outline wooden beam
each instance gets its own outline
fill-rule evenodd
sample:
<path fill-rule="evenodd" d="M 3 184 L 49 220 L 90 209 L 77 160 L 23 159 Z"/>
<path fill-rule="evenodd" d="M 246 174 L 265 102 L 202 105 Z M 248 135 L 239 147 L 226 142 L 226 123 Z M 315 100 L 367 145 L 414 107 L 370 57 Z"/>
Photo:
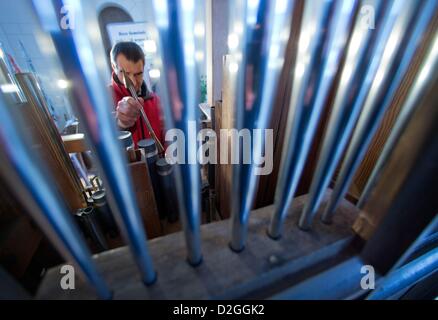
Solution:
<path fill-rule="evenodd" d="M 77 134 L 63 135 L 62 138 L 63 143 L 65 148 L 68 153 L 79 153 L 84 152 L 90 150 L 90 149 L 86 143 L 85 138 L 83 133 L 79 133 Z"/>
<path fill-rule="evenodd" d="M 210 299 L 266 298 L 272 294 L 319 272 L 323 269 L 351 257 L 354 253 L 351 247 L 354 237 L 351 227 L 358 210 L 349 202 L 343 201 L 337 210 L 333 225 L 327 226 L 316 219 L 314 228 L 309 232 L 303 232 L 297 226 L 297 221 L 307 196 L 303 196 L 296 199 L 286 220 L 284 236 L 278 242 L 271 239 L 265 234 L 273 209 L 271 205 L 251 212 L 247 245 L 245 250 L 238 255 L 228 248 L 229 234 L 229 221 L 221 221 L 201 226 L 202 243 L 204 255 L 203 263 L 194 269 L 186 261 L 184 236 L 181 232 L 147 241 L 158 275 L 158 280 L 154 285 L 147 287 L 142 284 L 135 264 L 127 247 L 116 249 L 94 256 L 95 261 L 114 294 L 114 299 Z M 75 290 L 62 290 L 59 285 L 60 270 L 59 266 L 48 271 L 39 289 L 37 299 L 81 299 L 96 298 L 93 291 L 83 280 L 77 279 Z M 324 203 L 328 199 L 329 191 L 324 198 Z"/>

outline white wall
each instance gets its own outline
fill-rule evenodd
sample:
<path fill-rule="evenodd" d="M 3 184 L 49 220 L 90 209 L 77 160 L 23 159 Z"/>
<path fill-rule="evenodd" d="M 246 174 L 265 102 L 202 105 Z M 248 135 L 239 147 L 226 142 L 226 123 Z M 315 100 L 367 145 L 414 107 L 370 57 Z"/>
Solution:
<path fill-rule="evenodd" d="M 34 67 L 42 82 L 42 85 L 50 99 L 50 103 L 55 109 L 55 114 L 58 126 L 62 128 L 64 126 L 65 118 L 71 116 L 71 110 L 63 92 L 57 85 L 57 80 L 65 78 L 56 58 L 54 58 L 55 50 L 52 42 L 42 31 L 39 26 L 38 20 L 33 11 L 30 0 L 15 0 L 13 1 L 0 1 L 0 41 L 7 52 L 12 55 L 16 62 L 23 71 L 31 72 L 29 66 L 19 42 L 21 41 Z"/>
<path fill-rule="evenodd" d="M 227 39 L 228 33 L 228 12 L 230 4 L 230 0 L 212 0 L 212 70 L 212 95 L 213 103 L 218 100 L 221 100 L 222 96 L 223 63 L 223 56 L 228 53 Z"/>

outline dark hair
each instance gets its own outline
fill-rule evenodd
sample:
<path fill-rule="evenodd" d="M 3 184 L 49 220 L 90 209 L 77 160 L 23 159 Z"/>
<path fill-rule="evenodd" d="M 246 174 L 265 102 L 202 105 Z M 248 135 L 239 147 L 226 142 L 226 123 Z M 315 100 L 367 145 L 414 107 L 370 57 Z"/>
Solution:
<path fill-rule="evenodd" d="M 145 59 L 143 51 L 141 47 L 137 44 L 133 42 L 119 42 L 115 44 L 111 50 L 110 55 L 112 65 L 116 65 L 116 59 L 119 54 L 123 54 L 126 58 L 126 59 L 135 63 L 139 61 L 139 60 L 143 61 L 143 65 L 145 63 Z"/>

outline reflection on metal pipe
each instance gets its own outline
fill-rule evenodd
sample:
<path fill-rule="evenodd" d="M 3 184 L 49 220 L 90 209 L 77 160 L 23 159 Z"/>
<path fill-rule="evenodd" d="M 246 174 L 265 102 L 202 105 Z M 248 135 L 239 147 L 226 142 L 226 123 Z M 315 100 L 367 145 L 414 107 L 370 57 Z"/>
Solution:
<path fill-rule="evenodd" d="M 25 206 L 38 224 L 66 260 L 74 263 L 102 299 L 111 299 L 111 293 L 105 282 L 98 273 L 95 265 L 91 259 L 91 254 L 79 232 L 62 198 L 53 187 L 50 178 L 39 165 L 39 161 L 33 154 L 32 147 L 26 144 L 25 137 L 16 129 L 25 127 L 17 125 L 17 119 L 13 117 L 9 110 L 10 106 L 6 105 L 3 94 L 0 94 L 0 153 L 1 173 L 9 184 L 16 195 Z"/>
<path fill-rule="evenodd" d="M 305 5 L 297 56 L 290 105 L 290 109 L 287 122 L 285 147 L 283 151 L 280 172 L 275 195 L 275 204 L 276 208 L 270 224 L 269 234 L 273 239 L 281 236 L 283 223 L 293 199 L 297 185 L 317 127 L 319 118 L 322 112 L 328 93 L 338 69 L 342 52 L 347 42 L 350 27 L 357 2 L 353 1 L 330 1 L 320 2 L 306 1 Z"/>
<path fill-rule="evenodd" d="M 245 61 L 239 61 L 241 56 L 236 51 L 232 52 L 232 61 L 230 66 L 235 66 L 230 72 L 241 70 L 236 85 L 237 89 L 244 88 L 244 97 L 238 95 L 237 99 L 243 99 L 236 103 L 235 110 L 236 128 L 246 130 L 252 130 L 252 160 L 249 164 L 241 159 L 251 159 L 250 148 L 241 145 L 239 141 L 233 141 L 231 146 L 240 157 L 237 170 L 234 174 L 233 181 L 238 187 L 238 192 L 234 195 L 231 216 L 231 249 L 238 252 L 244 249 L 246 239 L 249 217 L 258 183 L 260 169 L 257 164 L 261 163 L 262 156 L 266 150 L 264 136 L 253 129 L 267 129 L 270 120 L 272 109 L 272 103 L 283 64 L 286 44 L 289 38 L 292 12 L 294 3 L 281 0 L 273 1 L 261 0 L 257 1 L 248 1 L 246 10 L 242 10 L 246 17 L 244 24 L 230 24 L 228 43 L 230 49 L 236 48 L 241 40 L 244 47 Z M 242 19 L 234 21 L 239 23 Z M 245 8 L 244 4 L 239 8 Z"/>
<path fill-rule="evenodd" d="M 229 88 L 230 92 L 229 95 L 234 98 L 229 107 L 232 110 L 234 118 L 234 128 L 241 129 L 243 125 L 243 113 L 245 102 L 245 68 L 247 55 L 246 48 L 247 29 L 253 27 L 256 22 L 256 17 L 258 1 L 254 1 L 252 6 L 245 0 L 237 0 L 233 2 L 233 6 L 229 6 L 229 14 L 228 37 L 227 41 L 230 61 L 228 67 L 228 74 L 230 83 Z M 231 178 L 230 211 L 230 217 L 238 219 L 238 215 L 241 197 L 240 193 L 240 174 L 241 166 L 234 164 L 231 168 L 232 174 Z M 237 146 L 231 145 L 231 148 L 234 148 L 234 152 L 239 151 Z"/>
<path fill-rule="evenodd" d="M 100 78 L 102 68 L 107 68 L 102 58 L 105 55 L 99 41 L 95 41 L 94 37 L 100 39 L 96 17 L 87 15 L 93 14 L 92 5 L 87 1 L 73 1 L 47 0 L 43 1 L 35 0 L 33 3 L 44 30 L 50 33 L 59 56 L 62 56 L 61 62 L 65 73 L 71 81 L 71 95 L 77 110 L 77 114 L 86 131 L 86 136 L 96 155 L 100 174 L 104 181 L 109 203 L 112 210 L 126 240 L 129 244 L 134 258 L 142 275 L 142 279 L 145 284 L 152 284 L 156 278 L 151 259 L 147 248 L 146 237 L 140 217 L 138 206 L 132 186 L 132 181 L 118 137 L 115 123 L 110 111 L 112 106 L 109 92 L 105 86 L 106 80 Z M 74 28 L 59 28 L 59 16 L 63 5 L 69 5 L 71 10 L 75 12 L 75 23 Z M 93 30 L 91 36 L 89 30 Z M 87 5 L 91 7 L 83 8 Z"/>
<path fill-rule="evenodd" d="M 427 240 L 430 235 L 434 233 L 434 232 L 438 227 L 438 214 L 422 232 L 420 235 L 411 245 L 399 259 L 394 265 L 389 272 L 390 273 L 394 271 L 400 267 L 404 264 L 410 259 L 412 254 Z"/>
<path fill-rule="evenodd" d="M 236 0 L 229 6 L 228 17 L 228 39 L 227 39 L 229 58 L 230 60 L 228 68 L 229 86 L 230 91 L 229 96 L 234 98 L 230 103 L 230 111 L 234 119 L 234 128 L 241 129 L 243 125 L 243 111 L 245 108 L 245 77 L 246 53 L 246 42 L 248 29 L 253 28 L 256 23 L 256 17 L 258 5 L 258 1 L 254 1 L 251 7 L 246 0 Z M 240 177 L 241 165 L 234 165 L 230 168 L 231 172 L 231 178 L 230 209 L 232 218 L 238 217 L 238 213 L 242 197 L 239 195 L 241 182 Z M 230 147 L 231 151 L 236 153 L 240 151 L 239 146 L 232 143 Z"/>
<path fill-rule="evenodd" d="M 419 281 L 438 269 L 438 247 L 429 252 L 387 275 L 383 281 L 367 298 L 369 300 L 380 300 L 388 298 L 402 290 L 412 286 Z"/>
<path fill-rule="evenodd" d="M 383 35 L 369 28 L 363 27 L 362 18 L 359 14 L 356 20 L 347 51 L 344 65 L 338 86 L 334 102 L 327 129 L 323 137 L 323 142 L 320 156 L 311 185 L 308 200 L 302 213 L 300 221 L 303 228 L 309 228 L 318 208 L 338 162 L 347 143 L 348 138 L 360 112 L 367 91 L 369 87 L 362 84 L 368 79 L 365 76 L 377 44 L 379 43 L 377 37 Z M 376 9 L 375 24 L 375 28 L 379 30 L 384 20 L 385 6 L 384 2 L 376 0 L 363 1 L 363 6 L 371 6 Z"/>
<path fill-rule="evenodd" d="M 92 186 L 89 181 L 88 174 L 87 174 L 85 169 L 82 165 L 78 158 L 78 154 L 76 153 L 72 154 L 70 154 L 70 158 L 75 169 L 79 176 L 83 180 L 85 184 L 85 188 L 92 188 Z"/>
<path fill-rule="evenodd" d="M 408 68 L 414 54 L 421 40 L 421 36 L 426 29 L 438 5 L 434 0 L 423 2 L 408 2 L 395 0 L 385 24 L 381 31 L 382 34 L 390 33 L 389 39 L 382 39 L 385 45 L 382 58 L 375 74 L 371 74 L 373 81 L 357 123 L 357 127 L 354 132 L 328 205 L 323 214 L 322 219 L 325 223 L 330 223 L 335 209 L 347 191 L 355 172 L 361 161 L 374 134 L 378 128 L 386 110 L 390 104 L 396 91 L 400 84 Z M 374 65 L 374 58 L 369 68 L 369 73 Z"/>
<path fill-rule="evenodd" d="M 184 153 L 189 160 L 175 166 L 175 183 L 177 190 L 181 221 L 184 230 L 189 263 L 194 266 L 202 263 L 202 256 L 200 238 L 200 169 L 196 159 L 196 154 L 198 142 L 197 137 L 192 135 L 193 131 L 197 132 L 199 93 L 195 57 L 196 46 L 194 36 L 195 13 L 198 1 L 153 0 L 155 22 L 160 36 L 162 60 L 166 80 L 160 83 L 163 88 L 162 104 L 164 109 L 167 128 L 176 128 L 188 142 L 184 144 Z"/>
<path fill-rule="evenodd" d="M 370 195 L 372 190 L 380 176 L 383 169 L 386 164 L 395 144 L 401 135 L 408 121 L 423 97 L 426 91 L 431 90 L 431 86 L 438 75 L 438 34 L 433 40 L 427 56 L 421 67 L 419 72 L 415 80 L 412 88 L 401 110 L 396 122 L 373 170 L 362 193 L 357 206 L 362 209 Z"/>

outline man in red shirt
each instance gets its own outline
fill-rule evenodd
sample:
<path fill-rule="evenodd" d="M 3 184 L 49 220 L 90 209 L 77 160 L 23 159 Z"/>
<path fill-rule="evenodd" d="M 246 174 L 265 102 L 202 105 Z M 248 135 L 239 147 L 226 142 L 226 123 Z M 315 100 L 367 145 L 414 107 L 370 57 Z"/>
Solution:
<path fill-rule="evenodd" d="M 149 91 L 143 79 L 145 62 L 144 54 L 140 46 L 133 42 L 119 42 L 112 47 L 111 54 L 111 64 L 113 69 L 111 86 L 116 107 L 116 114 L 117 124 L 121 130 L 126 130 L 131 132 L 135 145 L 141 139 L 151 138 L 147 128 L 146 124 L 140 114 L 140 108 L 143 108 L 158 139 L 164 146 L 163 124 L 162 113 L 157 95 L 153 92 Z M 134 84 L 137 94 L 140 98 L 141 103 L 132 98 L 128 90 L 123 83 L 123 70 Z"/>

